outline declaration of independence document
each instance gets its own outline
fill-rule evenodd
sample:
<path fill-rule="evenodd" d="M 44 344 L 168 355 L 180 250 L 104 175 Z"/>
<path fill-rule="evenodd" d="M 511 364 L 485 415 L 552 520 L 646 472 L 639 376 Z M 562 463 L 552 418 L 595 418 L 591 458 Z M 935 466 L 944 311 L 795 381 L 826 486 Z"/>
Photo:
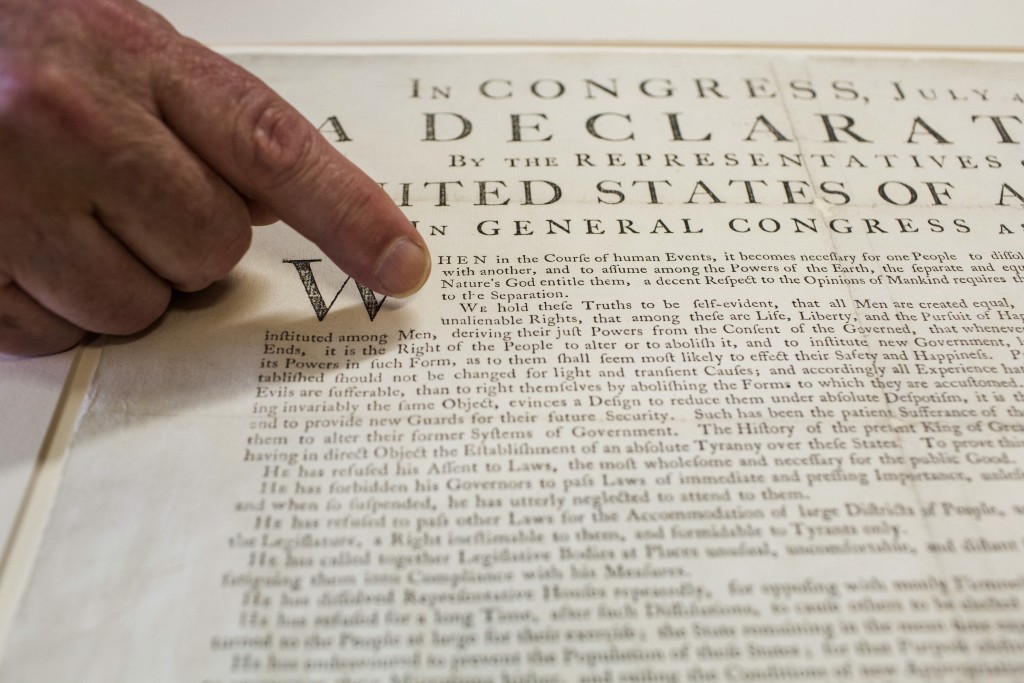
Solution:
<path fill-rule="evenodd" d="M 131 341 L 107 341 L 66 462 L 63 482 L 0 667 L 2 681 L 227 683 L 489 681 L 496 683 L 742 681 L 1018 681 L 1024 679 L 1024 408 L 1024 94 L 1020 61 L 660 51 L 434 54 L 245 54 L 236 56 L 295 102 L 329 139 L 376 178 L 424 233 L 435 259 L 427 288 L 408 301 L 383 300 L 351 281 L 283 225 L 257 231 L 253 250 L 230 280 L 199 295 L 183 296 L 157 328 Z"/>

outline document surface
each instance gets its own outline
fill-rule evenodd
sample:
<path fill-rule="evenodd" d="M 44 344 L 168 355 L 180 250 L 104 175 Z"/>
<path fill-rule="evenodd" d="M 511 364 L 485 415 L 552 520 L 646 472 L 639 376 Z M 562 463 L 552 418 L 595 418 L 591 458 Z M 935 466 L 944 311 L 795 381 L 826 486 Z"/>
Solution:
<path fill-rule="evenodd" d="M 4 418 L 0 423 L 0 486 L 0 548 L 6 547 L 39 456 L 40 447 L 44 443 L 51 419 L 59 403 L 63 382 L 70 368 L 73 354 L 65 353 L 50 357 L 28 359 L 0 356 L 0 374 L 3 378 L 7 406 L 4 404 Z"/>
<path fill-rule="evenodd" d="M 256 683 L 377 681 L 612 682 L 848 680 L 1018 680 L 1024 677 L 1024 465 L 1024 154 L 1024 102 L 1019 61 L 657 51 L 448 54 L 240 54 L 235 56 L 295 103 L 337 147 L 370 172 L 417 225 L 434 254 L 434 274 L 423 291 L 406 301 L 383 299 L 343 274 L 285 225 L 257 229 L 253 250 L 229 279 L 200 294 L 181 296 L 157 327 L 137 339 L 107 342 L 73 441 L 51 519 L 0 666 L 0 679 L 16 681 Z"/>

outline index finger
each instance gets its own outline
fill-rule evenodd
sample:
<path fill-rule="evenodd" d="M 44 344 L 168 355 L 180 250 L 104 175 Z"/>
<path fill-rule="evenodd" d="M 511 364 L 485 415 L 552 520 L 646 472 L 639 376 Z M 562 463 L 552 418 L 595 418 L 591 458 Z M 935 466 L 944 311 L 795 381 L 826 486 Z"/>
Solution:
<path fill-rule="evenodd" d="M 400 296 L 419 290 L 430 271 L 430 258 L 421 236 L 381 188 L 338 151 L 297 111 L 252 74 L 194 42 L 186 41 L 179 53 L 162 68 L 156 83 L 157 104 L 170 127 L 238 192 L 262 204 L 315 243 L 346 272 L 363 285 L 382 293 Z"/>

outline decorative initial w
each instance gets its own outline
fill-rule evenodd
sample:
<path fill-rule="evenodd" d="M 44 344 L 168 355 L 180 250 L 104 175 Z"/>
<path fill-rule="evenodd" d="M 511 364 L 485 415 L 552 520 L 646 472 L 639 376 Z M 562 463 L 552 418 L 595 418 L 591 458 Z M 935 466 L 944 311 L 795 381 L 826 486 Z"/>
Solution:
<path fill-rule="evenodd" d="M 318 320 L 322 321 L 331 309 L 339 296 L 352 277 L 347 277 L 328 305 L 323 297 L 317 283 L 310 264 L 319 262 L 323 259 L 296 259 L 292 260 L 284 259 L 283 263 L 291 263 L 295 268 L 304 286 L 307 295 Z M 378 299 L 374 292 L 358 282 L 354 282 L 370 320 L 374 320 L 381 306 L 386 299 L 386 295 Z"/>

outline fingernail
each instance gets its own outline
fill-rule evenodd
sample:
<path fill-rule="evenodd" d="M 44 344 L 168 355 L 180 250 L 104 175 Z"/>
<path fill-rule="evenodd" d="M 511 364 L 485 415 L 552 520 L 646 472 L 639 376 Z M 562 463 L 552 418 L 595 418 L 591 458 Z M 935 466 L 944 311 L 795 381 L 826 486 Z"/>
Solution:
<path fill-rule="evenodd" d="M 405 237 L 401 237 L 393 242 L 381 261 L 376 274 L 377 278 L 385 293 L 394 296 L 407 296 L 420 289 L 430 273 L 430 258 L 425 248 Z"/>

